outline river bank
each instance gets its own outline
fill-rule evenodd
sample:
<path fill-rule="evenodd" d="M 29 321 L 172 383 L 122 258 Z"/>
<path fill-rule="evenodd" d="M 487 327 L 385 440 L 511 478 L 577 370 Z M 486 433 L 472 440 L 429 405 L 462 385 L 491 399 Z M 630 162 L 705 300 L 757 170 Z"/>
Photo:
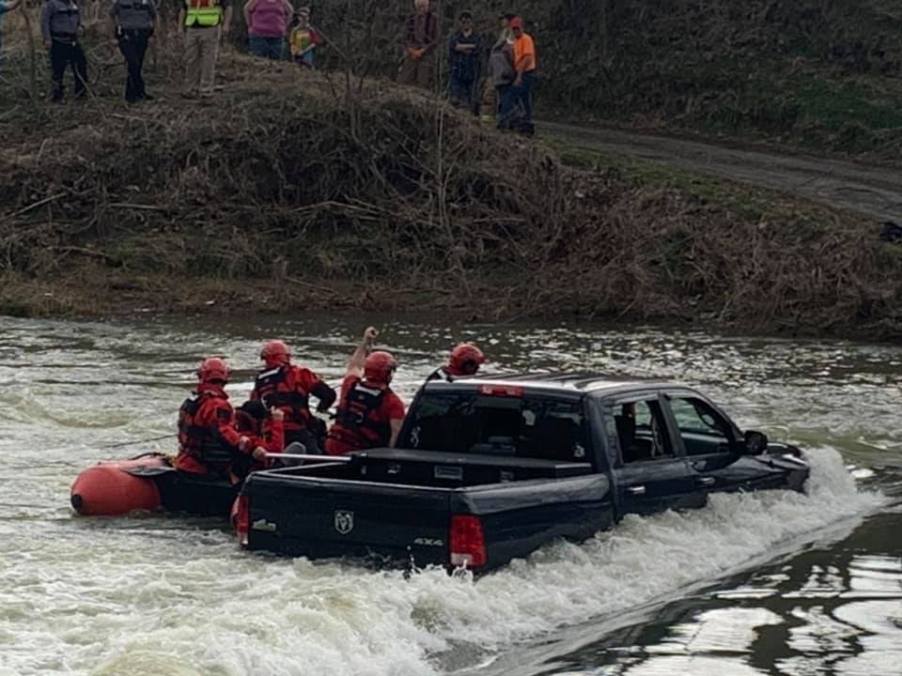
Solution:
<path fill-rule="evenodd" d="M 224 89 L 210 102 L 180 97 L 174 83 L 153 81 L 157 101 L 128 109 L 101 88 L 89 101 L 56 107 L 33 101 L 0 123 L 8 148 L 0 162 L 0 312 L 24 316 L 104 316 L 137 313 L 172 314 L 310 310 L 436 311 L 466 318 L 598 317 L 673 323 L 756 333 L 857 336 L 892 340 L 902 335 L 902 249 L 878 240 L 879 225 L 868 218 L 773 191 L 660 167 L 650 171 L 566 139 L 527 140 L 499 133 L 427 96 L 371 79 L 349 89 L 333 76 L 266 64 L 230 53 L 224 57 L 219 77 Z"/>

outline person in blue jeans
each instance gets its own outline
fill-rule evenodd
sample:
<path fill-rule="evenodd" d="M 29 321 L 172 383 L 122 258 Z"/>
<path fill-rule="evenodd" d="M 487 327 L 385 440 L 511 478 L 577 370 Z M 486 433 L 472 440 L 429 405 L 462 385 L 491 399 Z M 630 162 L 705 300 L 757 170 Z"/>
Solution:
<path fill-rule="evenodd" d="M 287 0 L 249 0 L 244 6 L 244 15 L 248 30 L 249 41 L 248 46 L 250 52 L 256 56 L 277 60 L 284 58 L 284 42 L 290 20 L 294 13 L 293 5 Z"/>
<path fill-rule="evenodd" d="M 21 0 L 0 0 L 0 64 L 2 64 L 3 57 L 2 46 L 2 16 L 6 13 L 17 9 L 21 2 Z"/>
<path fill-rule="evenodd" d="M 515 17 L 509 22 L 513 38 L 513 62 L 515 78 L 511 86 L 506 89 L 502 96 L 501 112 L 499 118 L 499 128 L 513 129 L 531 135 L 534 131 L 533 119 L 532 90 L 536 79 L 537 61 L 534 39 L 524 31 L 524 23 L 522 17 Z"/>

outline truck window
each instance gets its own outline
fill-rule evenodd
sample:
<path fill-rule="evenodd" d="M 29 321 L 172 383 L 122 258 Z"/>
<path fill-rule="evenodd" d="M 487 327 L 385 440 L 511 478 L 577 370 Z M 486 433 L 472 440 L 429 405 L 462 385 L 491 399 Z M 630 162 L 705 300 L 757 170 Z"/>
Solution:
<path fill-rule="evenodd" d="M 708 404 L 700 399 L 688 397 L 672 397 L 670 401 L 670 407 L 677 424 L 682 439 L 688 455 L 700 455 L 716 453 L 728 453 L 731 449 L 731 440 L 733 436 L 729 423 Z"/>
<path fill-rule="evenodd" d="M 530 397 L 487 396 L 474 393 L 426 393 L 420 396 L 415 407 L 409 414 L 406 436 L 400 440 L 399 447 L 406 448 L 461 453 L 495 454 L 537 459 L 586 462 L 588 457 L 581 402 L 543 397 Z"/>
<path fill-rule="evenodd" d="M 655 398 L 616 404 L 614 419 L 616 425 L 622 463 L 626 464 L 674 457 L 674 452 L 659 401 Z"/>

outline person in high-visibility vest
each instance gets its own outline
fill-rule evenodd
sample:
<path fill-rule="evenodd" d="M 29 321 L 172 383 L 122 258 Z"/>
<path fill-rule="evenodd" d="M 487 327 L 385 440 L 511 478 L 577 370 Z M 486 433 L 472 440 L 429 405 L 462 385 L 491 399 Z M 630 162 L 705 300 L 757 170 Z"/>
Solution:
<path fill-rule="evenodd" d="M 215 68 L 220 40 L 229 34 L 232 16 L 232 8 L 230 0 L 186 0 L 180 11 L 178 23 L 184 34 L 186 57 L 185 95 L 192 96 L 196 91 L 203 96 L 212 94 L 215 80 Z"/>

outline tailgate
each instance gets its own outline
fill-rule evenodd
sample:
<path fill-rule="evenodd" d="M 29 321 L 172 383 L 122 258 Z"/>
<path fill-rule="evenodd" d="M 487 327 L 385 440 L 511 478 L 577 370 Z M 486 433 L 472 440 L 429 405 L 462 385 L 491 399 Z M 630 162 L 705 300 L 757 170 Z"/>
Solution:
<path fill-rule="evenodd" d="M 298 476 L 288 477 L 264 472 L 251 475 L 243 492 L 248 497 L 250 513 L 249 548 L 319 558 L 346 556 L 369 558 L 378 563 L 413 559 L 416 565 L 445 564 L 449 561 L 448 544 L 450 490 L 348 480 L 316 478 Z"/>

